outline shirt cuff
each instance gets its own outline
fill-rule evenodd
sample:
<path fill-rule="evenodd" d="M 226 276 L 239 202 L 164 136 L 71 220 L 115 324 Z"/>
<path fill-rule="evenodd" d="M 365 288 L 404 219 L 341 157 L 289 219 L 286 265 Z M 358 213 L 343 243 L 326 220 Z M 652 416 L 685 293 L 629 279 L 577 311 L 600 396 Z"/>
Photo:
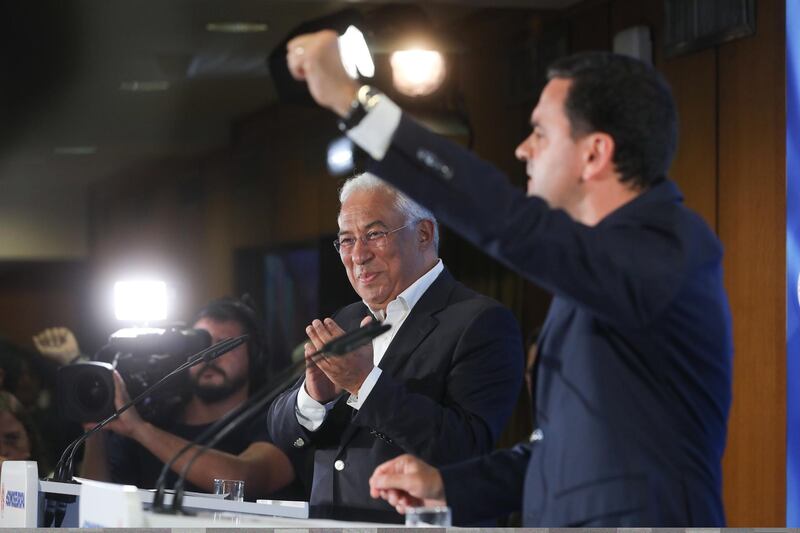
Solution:
<path fill-rule="evenodd" d="M 335 405 L 335 401 L 331 401 L 325 404 L 321 404 L 315 400 L 306 392 L 305 381 L 298 391 L 295 409 L 297 420 L 300 425 L 310 431 L 316 431 L 323 423 L 329 410 Z"/>
<path fill-rule="evenodd" d="M 347 401 L 347 405 L 357 410 L 363 405 L 381 374 L 382 370 L 377 366 L 372 369 L 362 384 L 357 395 L 350 395 Z"/>
<path fill-rule="evenodd" d="M 371 156 L 376 161 L 382 160 L 388 150 L 393 136 L 399 124 L 402 112 L 398 105 L 384 95 L 379 101 L 356 126 L 347 131 L 347 136 L 357 145 Z"/>

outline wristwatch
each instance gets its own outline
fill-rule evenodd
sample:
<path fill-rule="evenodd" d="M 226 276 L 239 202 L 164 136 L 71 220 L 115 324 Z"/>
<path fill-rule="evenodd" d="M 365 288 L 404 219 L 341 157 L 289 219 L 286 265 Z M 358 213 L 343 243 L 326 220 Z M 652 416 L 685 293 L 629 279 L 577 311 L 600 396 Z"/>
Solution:
<path fill-rule="evenodd" d="M 369 85 L 362 85 L 358 90 L 355 97 L 351 103 L 349 110 L 345 117 L 338 120 L 337 124 L 340 131 L 345 132 L 357 126 L 370 111 L 376 106 L 383 96 L 381 92 Z"/>

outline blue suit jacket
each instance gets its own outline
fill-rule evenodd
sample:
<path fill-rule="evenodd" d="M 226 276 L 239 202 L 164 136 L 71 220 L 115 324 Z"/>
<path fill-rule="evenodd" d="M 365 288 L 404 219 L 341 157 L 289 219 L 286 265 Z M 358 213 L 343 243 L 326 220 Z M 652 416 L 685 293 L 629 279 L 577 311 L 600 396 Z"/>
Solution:
<path fill-rule="evenodd" d="M 699 216 L 686 209 L 674 184 L 665 179 L 605 218 L 594 228 L 575 222 L 563 211 L 550 209 L 544 201 L 513 188 L 498 170 L 458 146 L 437 137 L 404 116 L 395 134 L 387 155 L 369 169 L 432 210 L 441 220 L 491 255 L 556 295 L 540 337 L 535 396 L 536 430 L 530 443 L 441 470 L 456 523 L 465 523 L 522 508 L 525 526 L 718 526 L 725 523 L 720 495 L 721 468 L 730 398 L 732 344 L 729 309 L 721 278 L 721 246 Z"/>
<path fill-rule="evenodd" d="M 364 521 L 402 522 L 404 518 L 385 502 L 370 498 L 368 480 L 377 465 L 403 453 L 413 453 L 436 465 L 443 465 L 488 453 L 512 412 L 521 388 L 523 359 L 521 339 L 517 323 L 510 311 L 493 300 L 467 289 L 444 270 L 416 304 L 396 334 L 379 364 L 382 374 L 361 408 L 357 412 L 346 404 L 349 393 L 341 394 L 318 431 L 309 432 L 298 423 L 295 411 L 297 393 L 302 381 L 274 401 L 269 411 L 268 424 L 274 442 L 288 452 L 296 463 L 304 463 L 303 454 L 313 454 L 313 478 L 310 501 L 312 516 Z M 369 312 L 365 305 L 358 303 L 344 308 L 333 318 L 347 331 L 354 329 Z"/>

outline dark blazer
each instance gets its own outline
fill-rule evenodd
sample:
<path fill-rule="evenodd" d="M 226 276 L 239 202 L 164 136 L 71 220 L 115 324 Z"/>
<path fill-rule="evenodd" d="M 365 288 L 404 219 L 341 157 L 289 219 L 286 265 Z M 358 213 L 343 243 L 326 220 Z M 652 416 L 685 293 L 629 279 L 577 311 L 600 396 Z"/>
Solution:
<path fill-rule="evenodd" d="M 535 396 L 535 429 L 531 443 L 442 470 L 448 503 L 453 506 L 455 523 L 465 523 L 522 508 L 524 526 L 719 526 L 725 524 L 721 498 L 721 465 L 731 393 L 731 320 L 722 280 L 720 243 L 701 219 L 683 206 L 678 188 L 666 178 L 592 227 L 582 225 L 560 210 L 550 209 L 542 199 L 523 195 L 501 172 L 453 143 L 446 142 L 404 116 L 382 161 L 369 169 L 433 211 L 439 220 L 529 279 L 555 294 L 540 337 Z"/>
<path fill-rule="evenodd" d="M 402 522 L 403 518 L 384 501 L 370 498 L 368 480 L 377 465 L 403 453 L 411 453 L 437 465 L 445 465 L 489 452 L 512 412 L 521 388 L 523 358 L 522 343 L 517 323 L 510 311 L 493 300 L 467 289 L 444 270 L 420 298 L 393 339 L 380 363 L 381 375 L 362 407 L 357 411 L 346 405 L 348 393 L 341 394 L 320 429 L 312 433 L 298 424 L 295 409 L 299 384 L 276 399 L 269 412 L 269 430 L 274 442 L 296 456 L 300 448 L 314 454 L 313 480 L 310 501 L 312 516 L 383 522 Z M 354 329 L 369 312 L 362 302 L 343 308 L 334 318 L 347 331 Z"/>

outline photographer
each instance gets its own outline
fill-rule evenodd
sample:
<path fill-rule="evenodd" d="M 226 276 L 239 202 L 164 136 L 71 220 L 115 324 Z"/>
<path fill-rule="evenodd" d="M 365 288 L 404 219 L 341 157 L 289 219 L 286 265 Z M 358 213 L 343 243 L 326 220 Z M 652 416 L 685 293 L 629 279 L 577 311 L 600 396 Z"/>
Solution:
<path fill-rule="evenodd" d="M 191 395 L 174 417 L 159 426 L 143 420 L 135 408 L 129 409 L 103 431 L 87 440 L 85 456 L 81 474 L 88 478 L 136 485 L 141 488 L 153 487 L 164 463 L 168 461 L 189 441 L 201 434 L 208 426 L 245 402 L 264 380 L 264 365 L 258 322 L 252 309 L 241 301 L 233 298 L 223 298 L 210 303 L 198 313 L 193 328 L 208 330 L 214 343 L 244 334 L 249 334 L 248 343 L 239 347 L 211 362 L 190 368 Z M 251 500 L 271 495 L 290 484 L 296 476 L 287 456 L 271 443 L 267 434 L 264 414 L 256 416 L 246 427 L 227 436 L 213 449 L 199 457 L 187 474 L 187 489 L 212 492 L 214 478 L 237 479 L 244 480 L 247 499 Z M 115 372 L 115 407 L 119 408 L 130 399 L 121 376 Z M 192 454 L 188 453 L 173 464 L 167 486 L 172 486 Z"/>

